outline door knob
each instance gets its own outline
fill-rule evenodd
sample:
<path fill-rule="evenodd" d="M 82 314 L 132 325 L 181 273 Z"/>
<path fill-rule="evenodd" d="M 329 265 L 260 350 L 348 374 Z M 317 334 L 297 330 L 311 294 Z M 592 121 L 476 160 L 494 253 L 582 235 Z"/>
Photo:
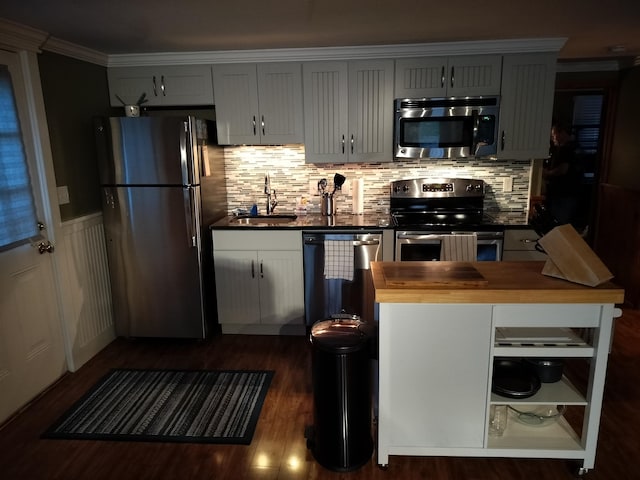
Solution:
<path fill-rule="evenodd" d="M 49 241 L 44 242 L 44 241 L 37 244 L 37 247 L 40 254 L 44 254 L 45 252 L 49 253 L 53 253 L 54 247 Z"/>

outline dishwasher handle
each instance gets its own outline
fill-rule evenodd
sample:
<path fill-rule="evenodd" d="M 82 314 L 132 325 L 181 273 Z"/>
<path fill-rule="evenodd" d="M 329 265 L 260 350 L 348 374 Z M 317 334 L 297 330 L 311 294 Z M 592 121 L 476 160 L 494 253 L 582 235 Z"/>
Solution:
<path fill-rule="evenodd" d="M 377 240 L 353 240 L 353 247 L 372 246 L 379 245 L 381 241 Z M 317 240 L 313 239 L 305 239 L 304 242 L 305 245 L 324 245 L 324 241 Z"/>

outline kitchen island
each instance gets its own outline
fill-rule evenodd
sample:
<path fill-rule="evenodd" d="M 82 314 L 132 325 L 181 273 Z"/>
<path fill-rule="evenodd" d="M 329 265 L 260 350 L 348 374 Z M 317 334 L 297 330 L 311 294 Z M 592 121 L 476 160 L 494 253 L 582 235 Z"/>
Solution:
<path fill-rule="evenodd" d="M 376 301 L 379 305 L 379 372 L 378 463 L 387 466 L 390 455 L 562 458 L 581 461 L 580 474 L 594 467 L 607 362 L 614 318 L 620 314 L 614 305 L 623 301 L 624 291 L 610 282 L 592 288 L 541 275 L 544 262 L 375 262 L 372 267 Z M 543 383 L 538 392 L 525 398 L 507 398 L 491 392 L 494 358 L 583 358 L 589 385 L 581 391 L 565 375 L 556 383 Z M 538 405 L 566 405 L 582 417 L 582 427 L 575 429 L 563 418 L 542 427 L 522 424 L 512 413 L 503 436 L 489 436 L 490 406 L 510 404 L 523 409 Z"/>

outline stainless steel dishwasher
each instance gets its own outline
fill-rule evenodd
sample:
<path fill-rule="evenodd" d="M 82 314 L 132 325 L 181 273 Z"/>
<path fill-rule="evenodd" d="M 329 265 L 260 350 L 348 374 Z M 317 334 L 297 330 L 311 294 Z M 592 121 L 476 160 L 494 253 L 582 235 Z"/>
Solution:
<path fill-rule="evenodd" d="M 370 262 L 382 259 L 382 231 L 352 232 L 344 231 L 338 232 L 308 231 L 303 233 L 304 247 L 304 270 L 305 316 L 308 328 L 317 321 L 329 318 L 335 315 L 344 314 L 358 315 L 363 321 L 372 321 L 377 319 L 374 297 L 373 283 L 370 270 Z M 352 273 L 343 271 L 344 275 L 328 274 L 325 260 L 327 255 L 334 255 L 330 242 L 340 243 L 347 248 L 341 254 L 347 256 L 352 255 Z"/>

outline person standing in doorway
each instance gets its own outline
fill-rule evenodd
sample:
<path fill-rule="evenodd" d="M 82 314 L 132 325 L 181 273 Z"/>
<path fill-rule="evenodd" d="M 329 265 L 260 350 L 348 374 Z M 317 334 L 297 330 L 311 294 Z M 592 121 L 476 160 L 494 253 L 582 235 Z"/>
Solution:
<path fill-rule="evenodd" d="M 580 195 L 581 183 L 580 170 L 577 164 L 576 147 L 569 127 L 555 122 L 551 130 L 551 143 L 550 156 L 545 162 L 542 174 L 545 185 L 545 206 L 549 213 L 556 219 L 559 224 L 571 224 L 580 232 L 586 226 L 581 224 L 581 216 Z"/>

